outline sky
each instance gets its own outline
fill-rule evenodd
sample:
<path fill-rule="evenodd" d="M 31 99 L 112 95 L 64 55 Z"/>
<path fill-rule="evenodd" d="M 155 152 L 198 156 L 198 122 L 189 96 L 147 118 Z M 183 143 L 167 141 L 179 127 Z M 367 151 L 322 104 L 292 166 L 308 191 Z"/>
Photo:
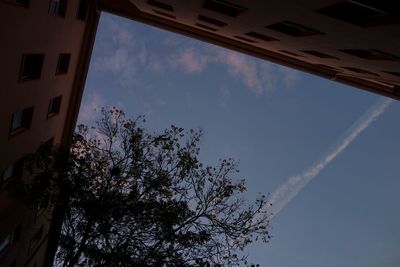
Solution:
<path fill-rule="evenodd" d="M 259 194 L 270 194 L 270 201 L 273 205 L 272 232 L 273 237 L 270 243 L 254 243 L 248 249 L 250 261 L 269 267 L 337 267 L 400 267 L 400 209 L 400 175 L 400 126 L 397 115 L 400 111 L 400 103 L 368 92 L 304 73 L 196 40 L 102 12 L 81 107 L 78 122 L 90 124 L 96 116 L 96 109 L 105 106 L 121 107 L 129 116 L 146 115 L 146 126 L 153 131 L 161 130 L 172 124 L 185 128 L 203 129 L 205 133 L 201 142 L 201 161 L 212 164 L 221 158 L 233 157 L 239 161 L 240 176 L 246 178 L 248 191 L 245 196 L 251 200 Z"/>

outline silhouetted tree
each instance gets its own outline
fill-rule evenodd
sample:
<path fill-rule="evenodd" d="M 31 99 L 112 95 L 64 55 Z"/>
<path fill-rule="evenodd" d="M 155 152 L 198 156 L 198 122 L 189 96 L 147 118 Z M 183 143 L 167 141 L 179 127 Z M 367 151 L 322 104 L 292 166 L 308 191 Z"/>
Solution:
<path fill-rule="evenodd" d="M 28 196 L 36 202 L 51 197 L 53 203 L 63 206 L 63 220 L 56 258 L 56 266 L 230 266 L 248 263 L 243 249 L 254 240 L 260 238 L 265 242 L 270 240 L 268 215 L 265 208 L 266 199 L 263 195 L 250 205 L 240 195 L 246 190 L 244 180 L 231 180 L 237 171 L 237 163 L 232 159 L 220 160 L 216 167 L 204 166 L 198 159 L 199 149 L 198 145 L 202 132 L 192 130 L 186 131 L 173 125 L 160 133 L 151 133 L 143 128 L 144 118 L 140 117 L 134 120 L 126 118 L 121 109 L 102 109 L 100 118 L 94 127 L 79 125 L 68 153 L 57 150 L 44 149 L 30 158 L 30 170 L 34 177 L 31 183 L 24 185 Z"/>

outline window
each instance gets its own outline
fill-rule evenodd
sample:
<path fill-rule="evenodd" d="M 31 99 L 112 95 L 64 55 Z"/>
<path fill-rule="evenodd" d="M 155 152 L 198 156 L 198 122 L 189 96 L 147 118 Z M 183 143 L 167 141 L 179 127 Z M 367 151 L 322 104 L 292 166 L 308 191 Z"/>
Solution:
<path fill-rule="evenodd" d="M 325 58 L 338 59 L 338 58 L 318 51 L 312 50 L 302 50 L 301 52 L 305 53 L 321 58 Z"/>
<path fill-rule="evenodd" d="M 400 97 L 400 86 L 395 86 L 394 89 L 394 93 L 395 95 Z"/>
<path fill-rule="evenodd" d="M 196 26 L 206 29 L 212 31 L 217 31 L 217 29 L 210 27 L 206 25 L 200 23 L 196 23 Z"/>
<path fill-rule="evenodd" d="M 43 224 L 39 229 L 33 236 L 31 239 L 29 246 L 29 253 L 31 253 L 32 249 L 34 249 L 38 244 L 42 238 L 43 234 L 44 226 Z"/>
<path fill-rule="evenodd" d="M 254 32 L 250 32 L 246 33 L 246 35 L 259 39 L 265 41 L 277 41 L 277 39 L 271 37 L 260 33 Z"/>
<path fill-rule="evenodd" d="M 84 21 L 86 19 L 88 7 L 88 0 L 80 0 L 79 3 L 77 13 L 77 18 Z"/>
<path fill-rule="evenodd" d="M 236 38 L 243 41 L 251 43 L 258 43 L 256 41 L 252 40 L 249 39 L 244 37 L 238 36 L 233 36 Z"/>
<path fill-rule="evenodd" d="M 162 2 L 155 0 L 148 0 L 148 4 L 153 6 L 159 8 L 169 11 L 173 12 L 173 8 L 172 6 Z"/>
<path fill-rule="evenodd" d="M 25 109 L 21 111 L 14 112 L 12 116 L 12 120 L 10 132 L 10 135 L 12 135 L 23 130 L 25 130 L 30 128 L 33 115 L 33 111 L 34 109 L 35 108 L 31 107 Z"/>
<path fill-rule="evenodd" d="M 24 7 L 28 7 L 29 5 L 29 0 L 4 0 L 5 3 L 7 3 L 16 5 Z"/>
<path fill-rule="evenodd" d="M 156 10 L 153 9 L 153 12 L 159 15 L 163 15 L 162 16 L 174 19 L 176 19 L 176 17 L 174 15 L 168 14 L 167 13 Z"/>
<path fill-rule="evenodd" d="M 61 104 L 62 96 L 59 96 L 52 98 L 49 103 L 47 115 L 47 119 L 48 118 L 58 114 L 60 110 Z"/>
<path fill-rule="evenodd" d="M 400 61 L 400 57 L 378 50 L 374 49 L 367 50 L 355 49 L 340 49 L 339 51 L 359 57 L 364 59 L 373 60 L 385 60 Z"/>
<path fill-rule="evenodd" d="M 62 53 L 64 54 L 60 54 L 58 60 L 56 72 L 57 76 L 59 74 L 65 74 L 69 71 L 68 70 L 70 59 L 70 54 Z"/>
<path fill-rule="evenodd" d="M 360 3 L 360 4 L 374 7 L 375 8 L 380 9 L 388 13 L 393 14 L 399 14 L 400 6 L 400 2 L 398 1 L 391 1 L 386 0 L 382 1 L 372 0 L 351 0 L 351 1 Z"/>
<path fill-rule="evenodd" d="M 287 54 L 292 56 L 299 57 L 304 57 L 300 55 L 286 50 L 278 50 L 279 52 Z"/>
<path fill-rule="evenodd" d="M 35 204 L 35 216 L 39 215 L 39 214 L 47 208 L 49 199 L 48 198 L 44 198 L 42 199 Z"/>
<path fill-rule="evenodd" d="M 49 199 L 47 198 L 42 198 L 36 202 L 34 208 L 35 206 L 35 214 L 34 221 L 36 222 L 37 219 L 42 212 L 45 211 L 48 206 Z"/>
<path fill-rule="evenodd" d="M 2 255 L 12 244 L 16 243 L 19 239 L 21 228 L 23 226 L 19 225 L 15 230 L 11 232 L 7 235 L 1 240 L 0 241 L 0 255 Z"/>
<path fill-rule="evenodd" d="M 362 27 L 366 27 L 375 26 L 400 22 L 400 17 L 395 14 L 390 13 L 400 9 L 400 6 L 397 1 L 385 1 L 363 0 L 348 0 L 317 10 L 318 13 L 340 20 L 357 25 Z"/>
<path fill-rule="evenodd" d="M 203 8 L 217 12 L 231 17 L 236 17 L 246 11 L 247 11 L 247 8 L 226 1 L 220 0 L 206 0 L 203 5 Z"/>
<path fill-rule="evenodd" d="M 288 21 L 285 21 L 277 23 L 270 25 L 265 27 L 294 37 L 299 37 L 317 35 L 323 35 L 325 34 L 321 32 L 301 25 Z"/>
<path fill-rule="evenodd" d="M 10 179 L 15 178 L 19 178 L 22 176 L 23 164 L 23 160 L 21 159 L 10 165 L 5 169 L 3 171 L 1 175 L 1 177 L 0 184 L 4 184 L 6 182 Z"/>
<path fill-rule="evenodd" d="M 365 78 L 362 79 L 365 81 L 367 81 L 375 85 L 377 85 L 381 88 L 379 89 L 382 90 L 392 93 L 394 88 L 395 88 L 395 85 L 387 82 L 385 81 L 378 80 L 375 78 L 371 79 Z"/>
<path fill-rule="evenodd" d="M 335 75 L 339 73 L 342 73 L 343 71 L 333 66 L 330 66 L 322 64 L 312 64 L 317 67 L 318 67 L 318 69 L 326 73 L 327 72 L 331 75 Z"/>
<path fill-rule="evenodd" d="M 42 54 L 24 54 L 22 60 L 20 75 L 19 82 L 23 82 L 31 80 L 40 79 L 44 59 L 44 55 Z"/>
<path fill-rule="evenodd" d="M 315 64 L 313 65 L 323 69 L 330 70 L 337 72 L 340 72 L 340 69 L 335 68 L 335 67 L 322 64 Z"/>
<path fill-rule="evenodd" d="M 199 15 L 198 18 L 198 20 L 211 24 L 221 27 L 225 26 L 228 24 L 226 23 L 221 21 L 208 17 L 201 15 Z"/>
<path fill-rule="evenodd" d="M 400 72 L 386 71 L 385 70 L 386 73 L 396 76 L 400 77 Z"/>
<path fill-rule="evenodd" d="M 54 15 L 63 17 L 65 16 L 66 6 L 66 0 L 51 0 L 50 2 L 49 9 L 49 13 Z"/>
<path fill-rule="evenodd" d="M 11 246 L 13 238 L 13 232 L 9 233 L 5 238 L 2 239 L 4 240 L 0 240 L 0 255 L 2 254 Z"/>
<path fill-rule="evenodd" d="M 368 71 L 353 67 L 341 67 L 343 68 L 351 71 L 356 73 L 365 74 L 376 76 L 380 76 L 379 75 Z"/>

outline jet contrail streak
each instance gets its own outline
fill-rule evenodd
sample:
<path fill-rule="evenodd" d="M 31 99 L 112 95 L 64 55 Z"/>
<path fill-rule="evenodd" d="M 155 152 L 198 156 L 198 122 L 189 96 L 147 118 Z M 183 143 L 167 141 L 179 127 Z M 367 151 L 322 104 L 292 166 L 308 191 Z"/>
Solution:
<path fill-rule="evenodd" d="M 292 176 L 272 193 L 270 200 L 266 203 L 265 208 L 271 212 L 271 218 L 280 212 L 301 190 L 340 154 L 365 130 L 370 126 L 370 124 L 382 115 L 393 100 L 389 99 L 381 99 L 364 113 L 353 125 L 347 132 L 349 133 L 324 157 L 322 159 L 299 175 Z"/>

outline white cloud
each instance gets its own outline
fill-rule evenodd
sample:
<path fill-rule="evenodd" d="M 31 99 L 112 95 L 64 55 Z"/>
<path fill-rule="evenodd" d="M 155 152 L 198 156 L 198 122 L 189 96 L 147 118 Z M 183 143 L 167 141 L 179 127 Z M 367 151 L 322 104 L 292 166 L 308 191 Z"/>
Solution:
<path fill-rule="evenodd" d="M 284 66 L 278 66 L 278 68 L 277 68 L 280 75 L 279 76 L 286 88 L 290 88 L 294 86 L 300 79 L 300 72 L 294 69 L 289 68 Z"/>
<path fill-rule="evenodd" d="M 267 91 L 272 91 L 280 86 L 287 88 L 292 87 L 300 78 L 298 71 L 284 67 L 275 65 L 265 61 L 261 61 L 237 52 L 215 47 L 208 47 L 204 49 L 194 46 L 189 48 L 183 49 L 168 58 L 169 66 L 173 69 L 179 68 L 187 73 L 199 73 L 206 69 L 209 64 L 221 64 L 225 66 L 229 75 L 237 79 L 241 80 L 246 87 L 257 95 L 260 95 Z"/>
<path fill-rule="evenodd" d="M 275 90 L 281 86 L 285 88 L 293 87 L 300 78 L 299 72 L 296 70 L 273 64 L 269 62 L 256 59 L 237 52 L 227 50 L 223 50 L 218 52 L 216 57 L 218 62 L 226 65 L 230 74 L 242 80 L 246 87 L 258 95 L 260 95 L 267 91 L 271 91 Z"/>
<path fill-rule="evenodd" d="M 104 20 L 105 29 L 112 37 L 112 42 L 110 43 L 105 42 L 107 46 L 104 47 L 102 55 L 96 57 L 93 63 L 93 68 L 94 72 L 111 74 L 115 76 L 120 84 L 125 85 L 133 83 L 136 72 L 136 64 L 134 64 L 134 58 L 131 52 L 135 45 L 132 33 L 111 18 L 107 16 Z"/>
<path fill-rule="evenodd" d="M 172 36 L 160 40 L 160 49 L 155 50 L 149 49 L 149 40 L 145 39 L 134 31 L 134 27 L 129 27 L 123 23 L 119 23 L 112 17 L 106 16 L 103 23 L 107 36 L 111 36 L 111 42 L 103 42 L 101 51 L 101 55 L 96 57 L 93 63 L 93 70 L 100 73 L 111 73 L 114 77 L 116 81 L 124 87 L 134 87 L 143 86 L 141 78 L 142 70 L 148 70 L 155 73 L 164 73 L 173 70 L 181 70 L 187 74 L 195 74 L 200 73 L 206 69 L 210 64 L 220 64 L 225 67 L 229 75 L 243 83 L 245 87 L 257 95 L 280 88 L 287 88 L 292 87 L 299 78 L 298 72 L 287 68 L 275 65 L 265 61 L 261 61 L 249 56 L 233 51 L 209 45 L 205 46 L 199 45 L 190 40 L 186 40 L 180 37 Z"/>
<path fill-rule="evenodd" d="M 193 102 L 194 102 L 192 93 L 190 91 L 186 91 L 185 94 L 185 98 L 186 106 L 189 110 L 190 109 L 193 107 Z"/>
<path fill-rule="evenodd" d="M 255 59 L 246 56 L 242 54 L 227 50 L 214 48 L 210 49 L 201 50 L 191 46 L 190 48 L 184 49 L 175 54 L 168 59 L 170 65 L 173 69 L 178 68 L 187 73 L 197 73 L 202 72 L 210 63 L 226 65 L 228 73 L 232 76 L 241 80 L 246 86 L 248 88 L 256 94 L 259 95 L 265 91 L 263 86 L 264 80 L 260 75 L 261 70 Z"/>
<path fill-rule="evenodd" d="M 133 43 L 134 39 L 131 31 L 126 28 L 120 23 L 119 23 L 114 19 L 110 17 L 106 17 L 104 20 L 105 30 L 111 33 L 112 33 L 112 37 L 113 43 L 117 43 L 116 44 L 128 46 Z"/>
<path fill-rule="evenodd" d="M 265 208 L 270 210 L 274 216 L 282 210 L 294 197 L 326 167 L 338 156 L 347 149 L 349 145 L 377 119 L 381 116 L 393 101 L 390 99 L 383 99 L 374 105 L 358 119 L 348 131 L 348 134 L 324 157 L 315 164 L 306 170 L 301 174 L 290 177 L 287 182 L 283 184 L 276 190 L 272 193 L 271 198 L 265 207 Z M 270 203 L 273 206 L 269 207 Z"/>
<path fill-rule="evenodd" d="M 128 57 L 129 53 L 127 49 L 122 47 L 119 47 L 113 51 L 108 55 L 104 57 L 97 59 L 95 67 L 97 71 L 110 71 L 116 73 L 120 73 L 120 72 L 131 68 Z"/>
<path fill-rule="evenodd" d="M 182 45 L 182 44 L 184 41 L 183 39 L 175 35 L 168 35 L 162 42 L 163 45 L 171 47 L 176 47 Z"/>
<path fill-rule="evenodd" d="M 176 68 L 178 67 L 184 71 L 188 73 L 196 73 L 200 72 L 206 67 L 210 60 L 210 58 L 206 56 L 201 54 L 197 49 L 192 48 L 188 48 L 183 50 L 182 50 L 175 54 L 169 58 L 169 62 L 172 68 Z"/>
<path fill-rule="evenodd" d="M 146 67 L 147 69 L 156 73 L 160 73 L 164 71 L 165 70 L 165 66 L 164 62 L 157 57 L 156 55 L 152 54 L 150 54 L 147 59 L 147 65 Z"/>
<path fill-rule="evenodd" d="M 112 74 L 117 82 L 124 87 L 129 87 L 131 88 L 139 82 L 138 75 L 139 70 L 149 64 L 149 56 L 145 43 L 138 38 L 135 38 L 135 31 L 121 23 L 117 23 L 112 17 L 104 17 L 104 30 L 107 32 L 107 36 L 111 36 L 111 43 L 109 41 L 99 44 L 101 55 L 96 57 L 93 63 L 93 70 L 98 73 L 103 73 Z M 161 69 L 153 60 L 148 68 L 153 69 Z"/>
<path fill-rule="evenodd" d="M 102 106 L 104 106 L 105 102 L 103 98 L 99 93 L 94 92 L 87 97 L 88 100 L 81 106 L 78 119 L 79 123 L 87 123 L 94 120 Z"/>
<path fill-rule="evenodd" d="M 264 90 L 262 80 L 259 75 L 259 70 L 257 64 L 255 60 L 244 55 L 239 53 L 226 50 L 222 50 L 216 54 L 216 58 L 217 62 L 225 64 L 228 68 L 228 72 L 233 76 L 240 78 L 248 88 L 258 95 L 262 94 Z"/>
<path fill-rule="evenodd" d="M 231 93 L 228 87 L 226 86 L 222 86 L 220 89 L 220 105 L 222 108 L 226 108 L 228 107 L 228 103 Z"/>
<path fill-rule="evenodd" d="M 157 97 L 156 101 L 157 105 L 161 106 L 165 106 L 167 103 L 166 99 L 165 98 L 165 97 L 160 96 L 158 97 Z"/>

